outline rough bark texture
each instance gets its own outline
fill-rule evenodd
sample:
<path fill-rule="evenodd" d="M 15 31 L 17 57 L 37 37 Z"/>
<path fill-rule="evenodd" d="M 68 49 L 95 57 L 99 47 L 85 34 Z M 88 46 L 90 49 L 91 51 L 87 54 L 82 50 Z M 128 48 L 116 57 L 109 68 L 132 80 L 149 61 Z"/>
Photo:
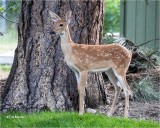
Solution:
<path fill-rule="evenodd" d="M 48 10 L 52 10 L 63 18 L 68 10 L 72 10 L 72 19 L 70 25 L 70 30 L 71 36 L 74 42 L 78 43 L 93 44 L 97 44 L 100 42 L 102 30 L 103 20 L 103 0 L 75 0 L 77 1 L 69 0 L 46 1 L 42 0 L 23 0 L 22 5 L 19 24 L 18 31 L 18 45 L 15 51 L 15 57 L 13 65 L 9 76 L 7 81 L 5 90 L 2 95 L 2 104 L 1 109 L 4 111 L 12 109 L 13 110 L 29 111 L 36 110 L 40 110 L 46 108 L 51 110 L 55 110 L 59 109 L 64 110 L 77 110 L 78 104 L 78 96 L 77 85 L 75 77 L 72 71 L 68 67 L 64 61 L 63 54 L 60 47 L 60 41 L 58 37 L 50 33 L 52 30 L 52 22 L 48 13 Z M 90 107 L 96 107 L 97 105 L 106 101 L 103 84 L 102 74 L 96 74 L 90 74 L 87 82 L 88 86 L 86 89 L 86 105 Z"/>

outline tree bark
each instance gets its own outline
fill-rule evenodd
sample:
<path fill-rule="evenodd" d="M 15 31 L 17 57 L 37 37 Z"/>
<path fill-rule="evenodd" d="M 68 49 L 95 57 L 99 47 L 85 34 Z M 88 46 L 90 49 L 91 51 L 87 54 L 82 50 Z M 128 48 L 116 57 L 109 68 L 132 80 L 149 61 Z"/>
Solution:
<path fill-rule="evenodd" d="M 48 13 L 49 9 L 50 10 L 56 13 L 63 18 L 68 10 L 72 10 L 72 18 L 71 22 L 69 26 L 72 39 L 76 43 L 93 44 L 97 44 L 101 41 L 103 22 L 103 0 L 75 0 L 77 1 L 69 0 L 46 1 L 42 0 L 23 0 L 22 3 L 21 12 L 19 20 L 18 33 L 18 44 L 17 48 L 15 52 L 14 62 L 9 76 L 7 80 L 5 89 L 2 95 L 2 103 L 1 110 L 5 111 L 9 110 L 28 111 L 39 110 L 43 109 L 56 110 L 78 110 L 78 95 L 76 79 L 73 72 L 70 70 L 64 61 L 64 57 L 60 47 L 60 42 L 59 37 L 51 33 L 53 24 Z M 87 83 L 88 87 L 86 89 L 86 107 L 95 107 L 99 104 L 105 103 L 106 101 L 102 76 L 99 72 L 95 74 L 90 74 Z"/>

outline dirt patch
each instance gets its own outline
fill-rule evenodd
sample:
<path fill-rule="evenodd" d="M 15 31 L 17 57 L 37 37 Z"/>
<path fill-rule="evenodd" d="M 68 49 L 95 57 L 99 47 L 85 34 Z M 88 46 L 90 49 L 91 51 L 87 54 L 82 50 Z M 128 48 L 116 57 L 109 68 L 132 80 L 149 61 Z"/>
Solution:
<path fill-rule="evenodd" d="M 130 101 L 129 114 L 129 118 L 133 118 L 141 120 L 141 119 L 148 120 L 160 121 L 160 103 L 156 102 L 149 102 L 143 103 L 134 101 Z M 118 100 L 121 101 L 117 104 L 117 108 L 114 113 L 113 116 L 119 116 L 123 117 L 124 109 L 124 100 Z M 99 113 L 103 113 L 103 114 L 107 115 L 107 111 L 108 112 L 111 105 L 108 105 L 104 106 L 100 106 L 98 107 L 100 108 L 96 109 Z"/>
<path fill-rule="evenodd" d="M 143 119 L 148 120 L 148 119 L 156 121 L 160 121 L 160 104 L 158 101 L 142 102 L 134 101 L 133 97 L 131 101 L 130 99 L 129 116 L 129 118 Z M 152 85 L 151 85 L 155 92 L 159 92 L 160 86 L 160 77 L 159 73 L 160 71 L 160 67 L 155 68 L 157 69 L 149 69 L 142 72 L 131 74 L 127 74 L 127 80 L 132 90 L 133 90 L 134 86 L 133 88 L 132 83 L 140 81 L 142 81 L 144 78 L 149 77 L 151 78 L 151 81 Z M 107 115 L 107 111 L 108 112 L 111 105 L 112 101 L 114 97 L 114 89 L 111 85 L 110 82 L 106 82 L 107 88 L 106 87 L 106 92 L 108 95 L 107 99 L 109 100 L 110 104 L 105 106 L 99 106 L 99 107 L 97 110 L 97 111 L 106 115 Z M 116 116 L 123 116 L 124 110 L 124 95 L 123 93 L 123 97 L 121 93 L 121 98 L 120 96 L 117 104 L 117 108 L 114 113 L 113 115 Z"/>
<path fill-rule="evenodd" d="M 5 72 L 0 70 L 0 80 L 3 80 L 7 78 L 9 74 L 9 72 Z"/>

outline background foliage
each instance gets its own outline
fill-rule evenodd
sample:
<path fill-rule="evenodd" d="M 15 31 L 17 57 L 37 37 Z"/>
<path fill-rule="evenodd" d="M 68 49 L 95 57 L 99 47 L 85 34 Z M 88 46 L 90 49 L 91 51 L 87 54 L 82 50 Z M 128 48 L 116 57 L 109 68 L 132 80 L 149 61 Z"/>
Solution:
<path fill-rule="evenodd" d="M 17 31 L 18 21 L 20 10 L 21 1 L 19 0 L 0 0 L 0 26 L 1 26 L 0 30 L 0 34 L 3 34 L 1 35 L 0 36 L 0 49 L 1 47 L 0 54 L 2 54 L 10 51 L 14 51 L 14 50 L 16 47 L 18 40 L 18 31 Z M 4 17 L 8 20 L 6 20 L 3 18 Z M 17 23 L 13 23 L 13 22 L 17 22 Z M 14 21 L 12 22 L 9 21 Z"/>
<path fill-rule="evenodd" d="M 120 30 L 120 0 L 105 0 L 105 4 L 104 6 L 105 10 L 104 19 L 104 34 L 107 32 L 111 32 L 111 33 L 115 32 L 119 32 Z"/>
<path fill-rule="evenodd" d="M 20 9 L 21 1 L 19 0 L 9 0 L 11 1 L 6 0 L 6 1 L 5 0 L 1 1 L 0 2 L 0 23 L 1 25 L 1 20 L 4 18 L 2 17 L 4 13 L 6 13 L 6 17 L 4 17 L 12 21 L 17 22 L 18 22 L 19 12 L 20 14 Z M 7 19 L 6 21 L 6 31 L 11 30 L 11 26 L 12 27 L 16 24 L 9 22 Z M 3 3 L 5 3 L 6 7 L 4 7 Z"/>
<path fill-rule="evenodd" d="M 10 13 L 18 12 L 20 8 L 19 4 L 20 6 L 19 2 L 20 4 L 20 0 L 16 1 L 18 0 L 9 0 L 11 1 L 5 0 L 7 1 L 5 2 L 6 4 L 6 8 L 5 10 L 4 6 L 2 6 L 2 3 L 4 0 L 0 2 L 0 12 L 2 13 L 6 11 Z"/>

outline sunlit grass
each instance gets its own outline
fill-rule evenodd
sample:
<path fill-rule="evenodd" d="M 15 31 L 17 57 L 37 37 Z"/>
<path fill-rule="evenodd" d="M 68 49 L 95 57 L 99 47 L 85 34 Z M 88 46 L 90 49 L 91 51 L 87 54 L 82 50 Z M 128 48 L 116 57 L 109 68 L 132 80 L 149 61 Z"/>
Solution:
<path fill-rule="evenodd" d="M 1 126 L 4 128 L 30 127 L 38 128 L 59 127 L 82 127 L 80 128 L 89 127 L 96 127 L 123 128 L 157 128 L 159 127 L 159 123 L 157 122 L 140 120 L 132 119 L 128 119 L 117 117 L 107 117 L 102 115 L 96 114 L 97 115 L 87 113 L 82 116 L 79 116 L 78 113 L 72 112 L 52 112 L 46 111 L 48 112 L 41 112 L 25 113 L 21 113 L 9 112 L 5 114 L 1 114 Z"/>
<path fill-rule="evenodd" d="M 0 64 L 0 81 L 2 79 L 6 79 L 8 76 L 11 69 L 11 65 L 8 65 Z"/>
<path fill-rule="evenodd" d="M 9 72 L 11 69 L 11 65 L 8 65 L 0 64 L 0 71 L 7 72 Z"/>

